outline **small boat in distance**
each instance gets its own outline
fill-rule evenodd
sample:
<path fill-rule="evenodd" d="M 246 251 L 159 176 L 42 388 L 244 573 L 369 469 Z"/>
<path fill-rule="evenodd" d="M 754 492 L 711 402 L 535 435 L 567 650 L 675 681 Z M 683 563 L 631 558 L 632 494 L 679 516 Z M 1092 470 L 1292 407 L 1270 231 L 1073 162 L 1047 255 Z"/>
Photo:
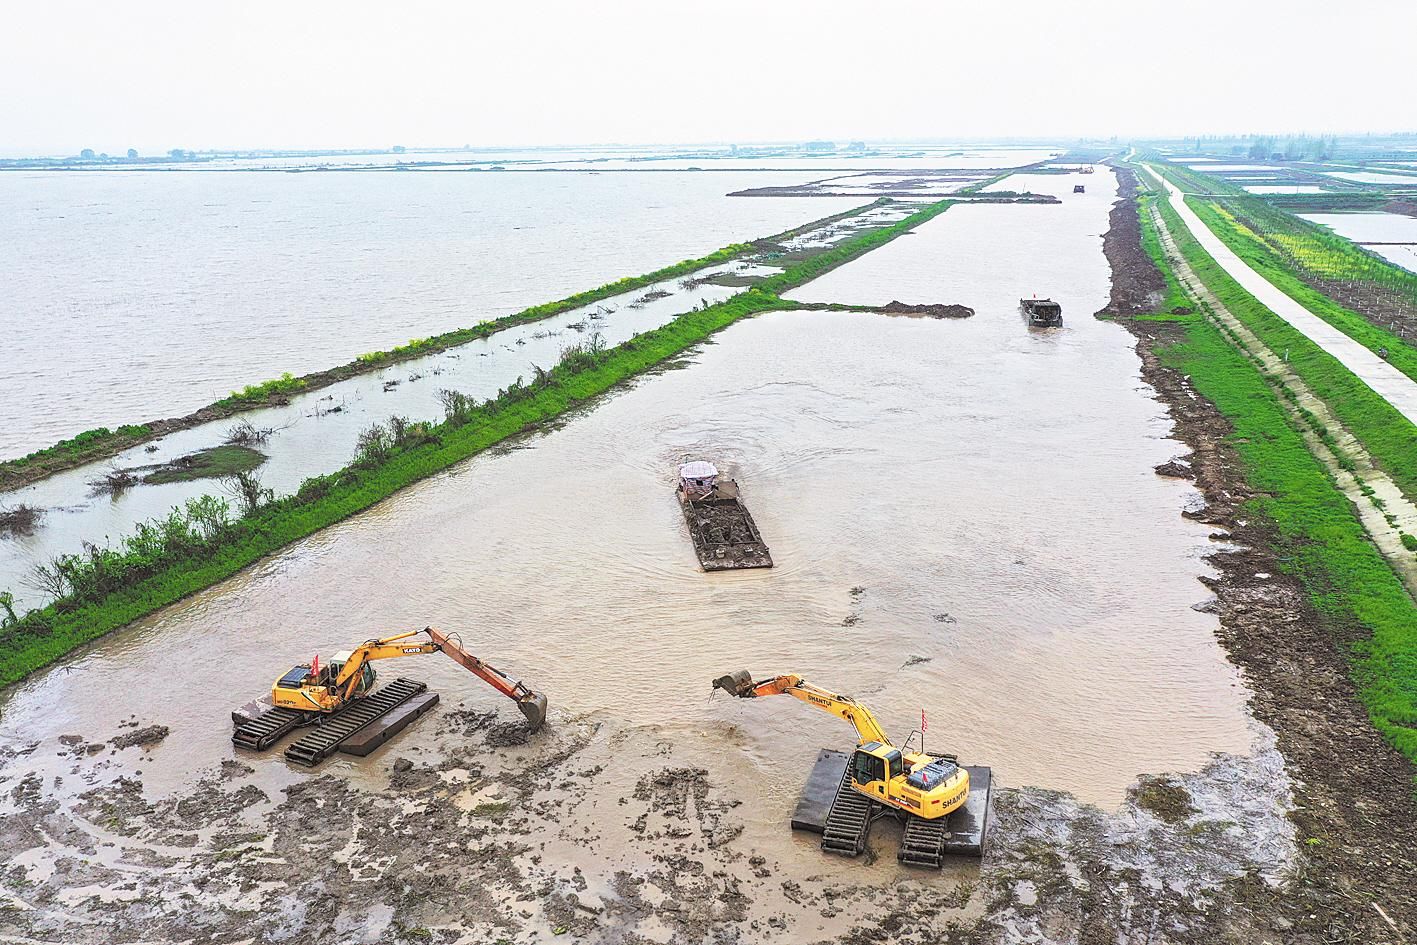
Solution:
<path fill-rule="evenodd" d="M 1061 305 L 1049 299 L 1034 299 L 1020 299 L 1020 308 L 1026 317 L 1030 327 L 1062 327 L 1062 312 Z"/>

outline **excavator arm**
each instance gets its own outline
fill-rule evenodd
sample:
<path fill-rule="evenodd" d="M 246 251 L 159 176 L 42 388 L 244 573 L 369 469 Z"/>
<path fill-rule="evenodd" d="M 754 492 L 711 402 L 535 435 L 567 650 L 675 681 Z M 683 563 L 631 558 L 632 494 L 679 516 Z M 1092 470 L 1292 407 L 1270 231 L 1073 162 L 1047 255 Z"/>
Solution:
<path fill-rule="evenodd" d="M 451 639 L 449 634 L 430 626 L 424 629 L 436 647 L 505 696 L 515 701 L 519 709 L 527 719 L 532 732 L 539 730 L 546 718 L 548 704 L 545 695 L 535 692 L 518 680 L 514 680 L 488 663 L 465 651 L 457 640 Z"/>
<path fill-rule="evenodd" d="M 744 670 L 714 679 L 713 686 L 739 698 L 753 698 L 784 694 L 791 695 L 808 704 L 828 712 L 851 723 L 858 733 L 858 745 L 873 741 L 885 745 L 892 744 L 883 729 L 871 711 L 850 697 L 837 694 L 809 684 L 801 676 L 793 674 L 781 675 L 757 682 Z"/>
<path fill-rule="evenodd" d="M 532 731 L 538 731 L 545 721 L 548 705 L 546 697 L 498 670 L 490 664 L 465 651 L 457 639 L 433 627 L 427 627 L 420 631 L 412 631 L 384 638 L 366 641 L 354 650 L 341 668 L 335 682 L 335 690 L 343 701 L 353 697 L 366 663 L 371 661 L 413 655 L 442 652 L 500 692 L 517 703 L 519 709 L 526 718 Z M 428 640 L 409 640 L 421 633 L 427 633 Z"/>
<path fill-rule="evenodd" d="M 412 655 L 436 652 L 443 647 L 436 641 L 420 641 L 413 643 L 399 643 L 416 635 L 421 631 L 411 631 L 390 637 L 366 641 L 354 650 L 341 668 L 334 686 L 342 699 L 349 699 L 354 693 L 365 664 L 370 661 Z"/>

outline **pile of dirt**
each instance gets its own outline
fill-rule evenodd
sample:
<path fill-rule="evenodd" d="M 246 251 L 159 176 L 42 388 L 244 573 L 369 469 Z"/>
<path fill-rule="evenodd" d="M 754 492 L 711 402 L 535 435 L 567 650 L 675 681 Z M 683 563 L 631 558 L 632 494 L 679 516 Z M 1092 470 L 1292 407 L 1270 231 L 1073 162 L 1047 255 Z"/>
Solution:
<path fill-rule="evenodd" d="M 892 314 L 926 316 L 936 318 L 966 318 L 971 317 L 976 313 L 973 309 L 964 305 L 954 304 L 925 303 L 919 304 L 904 303 L 897 300 L 893 300 L 884 306 L 880 307 L 879 311 L 888 314 Z"/>
<path fill-rule="evenodd" d="M 149 747 L 161 742 L 169 735 L 170 731 L 167 726 L 153 724 L 114 737 L 109 740 L 109 744 L 118 749 L 122 749 L 130 747 Z"/>

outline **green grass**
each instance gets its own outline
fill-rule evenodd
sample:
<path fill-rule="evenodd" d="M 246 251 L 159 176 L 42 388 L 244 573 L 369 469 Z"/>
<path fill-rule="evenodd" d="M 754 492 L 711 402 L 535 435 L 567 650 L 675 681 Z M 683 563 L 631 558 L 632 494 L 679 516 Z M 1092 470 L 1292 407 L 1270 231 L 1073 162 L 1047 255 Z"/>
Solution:
<path fill-rule="evenodd" d="M 256 384 L 249 385 L 238 391 L 233 391 L 228 397 L 216 402 L 215 406 L 229 406 L 240 402 L 255 403 L 265 403 L 272 395 L 295 393 L 307 387 L 309 382 L 302 378 L 296 378 L 289 371 L 279 377 Z"/>
<path fill-rule="evenodd" d="M 100 428 L 89 430 L 45 448 L 0 465 L 20 468 L 41 464 L 46 460 L 60 458 L 67 461 L 76 456 L 81 457 L 101 448 L 107 448 L 117 440 L 136 441 L 150 433 L 150 427 L 145 424 L 120 426 L 115 430 Z"/>
<path fill-rule="evenodd" d="M 1351 432 L 1406 496 L 1417 499 L 1417 428 L 1389 403 L 1360 380 L 1340 362 L 1272 312 L 1236 283 L 1194 238 L 1169 203 L 1163 200 L 1156 204 L 1182 255 L 1197 275 L 1225 306 L 1276 354 L 1288 354 L 1289 366 L 1330 409 L 1337 420 Z"/>
<path fill-rule="evenodd" d="M 307 480 L 294 495 L 269 503 L 229 526 L 215 510 L 207 509 L 205 532 L 177 509 L 166 527 L 159 523 L 143 532 L 154 537 L 142 543 L 139 551 L 94 551 L 105 575 L 119 579 L 84 583 L 92 588 L 84 597 L 70 597 L 28 613 L 0 632 L 0 685 L 12 684 L 87 642 L 224 579 L 293 542 L 362 511 L 399 490 L 516 435 L 527 432 L 627 380 L 679 354 L 740 319 L 766 311 L 796 307 L 778 295 L 886 243 L 944 211 L 951 201 L 940 201 L 893 225 L 860 235 L 723 302 L 693 311 L 600 354 L 580 353 L 540 377 L 531 387 L 518 385 L 431 428 L 414 443 L 381 451 L 379 462 L 362 461 L 331 475 Z M 171 542 L 163 542 L 162 534 L 176 535 L 177 546 L 189 550 L 184 558 L 168 563 Z M 140 552 L 142 561 L 128 560 Z"/>
<path fill-rule="evenodd" d="M 1274 526 L 1274 549 L 1283 570 L 1299 579 L 1324 623 L 1339 639 L 1363 638 L 1350 652 L 1353 676 L 1375 727 L 1407 756 L 1417 762 L 1417 606 L 1393 571 L 1369 539 L 1350 501 L 1338 489 L 1319 460 L 1308 450 L 1300 430 L 1292 423 L 1275 390 L 1250 361 L 1227 341 L 1218 328 L 1202 315 L 1194 315 L 1185 322 L 1185 341 L 1157 351 L 1163 361 L 1189 375 L 1197 392 L 1217 406 L 1235 428 L 1228 440 L 1244 464 L 1246 479 L 1257 495 L 1246 503 L 1247 512 Z M 1164 272 L 1170 269 L 1163 255 L 1153 255 Z M 1153 227 L 1149 215 L 1142 215 L 1143 228 Z M 1180 223 L 1167 219 L 1170 229 Z"/>
<path fill-rule="evenodd" d="M 255 469 L 266 461 L 267 457 L 259 451 L 245 446 L 228 444 L 199 451 L 184 457 L 175 462 L 160 467 L 142 478 L 145 484 L 160 484 L 210 478 L 218 478 Z"/>
<path fill-rule="evenodd" d="M 1387 271 L 1397 267 L 1375 263 L 1369 254 L 1343 238 L 1330 234 L 1311 234 L 1298 230 L 1291 234 L 1253 229 L 1247 223 L 1259 225 L 1249 214 L 1248 203 L 1242 209 L 1245 219 L 1237 217 L 1228 207 L 1201 199 L 1188 198 L 1187 202 L 1203 223 L 1246 263 L 1292 299 L 1375 353 L 1386 349 L 1388 363 L 1417 381 L 1417 350 L 1397 335 L 1377 325 L 1302 281 L 1293 268 L 1302 257 L 1308 270 L 1325 278 L 1368 282 L 1392 292 L 1404 294 L 1417 302 L 1417 277 L 1405 273 L 1394 276 Z M 1283 239 L 1289 256 L 1277 251 L 1270 242 Z"/>
<path fill-rule="evenodd" d="M 1159 267 L 1165 281 L 1166 289 L 1164 298 L 1159 307 L 1161 312 L 1152 317 L 1159 319 L 1170 317 L 1169 313 L 1192 308 L 1193 304 L 1168 265 Z M 1159 198 L 1150 194 L 1138 194 L 1138 206 L 1143 222 L 1141 229 L 1142 246 L 1145 252 L 1154 259 L 1163 258 L 1163 252 L 1159 237 L 1154 226 L 1150 225 L 1150 209 Z"/>

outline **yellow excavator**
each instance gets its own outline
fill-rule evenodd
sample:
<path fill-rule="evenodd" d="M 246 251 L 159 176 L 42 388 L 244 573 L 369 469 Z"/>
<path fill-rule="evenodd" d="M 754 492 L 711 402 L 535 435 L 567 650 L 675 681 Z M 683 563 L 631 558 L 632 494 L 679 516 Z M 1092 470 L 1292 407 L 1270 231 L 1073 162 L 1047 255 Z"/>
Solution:
<path fill-rule="evenodd" d="M 317 657 L 309 663 L 296 665 L 274 682 L 270 695 L 271 708 L 257 715 L 248 713 L 237 719 L 232 742 L 239 748 L 262 751 L 299 726 L 317 725 L 319 730 L 285 751 L 287 759 L 312 765 L 335 751 L 345 739 L 423 693 L 427 685 L 412 680 L 397 679 L 375 692 L 377 677 L 373 662 L 386 659 L 442 652 L 516 703 L 534 733 L 546 720 L 548 705 L 546 697 L 464 650 L 457 637 L 430 626 L 423 629 L 365 641 L 352 650 L 339 652 L 323 666 Z"/>
<path fill-rule="evenodd" d="M 871 800 L 917 818 L 932 820 L 946 816 L 965 804 L 969 790 L 969 773 L 950 756 L 936 756 L 908 750 L 909 738 L 904 748 L 898 748 L 890 740 L 872 712 L 851 697 L 837 694 L 808 683 L 799 675 L 781 675 L 755 683 L 748 671 L 739 671 L 714 679 L 713 686 L 739 698 L 754 698 L 786 694 L 852 723 L 858 735 L 858 745 L 848 764 L 846 780 L 852 789 Z"/>
<path fill-rule="evenodd" d="M 310 664 L 297 665 L 273 683 L 271 699 L 273 706 L 308 712 L 332 713 L 373 691 L 377 677 L 372 661 L 406 656 L 443 652 L 516 703 L 535 732 L 545 723 L 547 699 L 478 658 L 467 653 L 455 639 L 432 626 L 419 631 L 411 631 L 384 638 L 366 641 L 351 651 L 340 651 L 327 665 L 319 666 L 318 657 Z M 420 634 L 427 634 L 426 640 L 412 640 Z"/>

